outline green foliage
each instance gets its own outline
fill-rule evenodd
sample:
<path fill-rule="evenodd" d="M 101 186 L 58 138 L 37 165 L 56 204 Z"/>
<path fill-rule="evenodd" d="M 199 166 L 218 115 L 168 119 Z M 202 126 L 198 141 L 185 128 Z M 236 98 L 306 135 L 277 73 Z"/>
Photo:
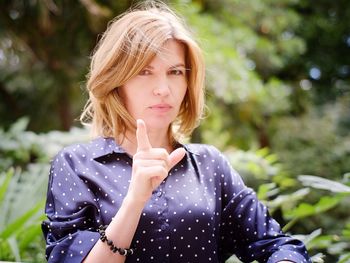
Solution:
<path fill-rule="evenodd" d="M 234 0 L 202 1 L 175 0 L 170 1 L 189 23 L 204 50 L 207 67 L 207 117 L 196 131 L 196 141 L 212 144 L 226 151 L 232 164 L 240 173 L 247 184 L 257 190 L 259 198 L 264 201 L 286 230 L 300 235 L 312 253 L 314 262 L 350 262 L 350 243 L 349 206 L 350 138 L 349 55 L 350 39 L 348 18 L 350 14 L 350 5 L 347 0 L 314 2 L 302 0 L 254 0 L 238 1 Z M 50 158 L 65 145 L 87 139 L 86 130 L 73 128 L 69 133 L 48 130 L 60 128 L 68 130 L 81 109 L 87 94 L 81 90 L 88 65 L 88 58 L 99 34 L 105 29 L 107 21 L 129 7 L 130 0 L 85 1 L 0 1 L 0 208 L 5 209 L 0 215 L 0 260 L 43 261 L 43 242 L 38 228 Z M 40 134 L 25 130 L 27 126 L 31 130 L 48 133 Z M 313 69 L 320 75 L 310 74 Z M 27 230 L 26 234 L 21 230 L 24 226 Z M 23 202 L 26 209 L 20 209 Z"/>
<path fill-rule="evenodd" d="M 13 161 L 11 164 L 20 167 L 15 170 L 11 168 L 8 172 L 1 175 L 1 183 L 0 192 L 1 208 L 3 212 L 1 219 L 0 236 L 2 252 L 1 257 L 2 260 L 16 260 L 43 261 L 43 242 L 41 238 L 40 221 L 45 217 L 42 213 L 43 205 L 44 192 L 48 171 L 48 160 L 52 152 L 51 148 L 58 150 L 62 145 L 57 146 L 57 137 L 62 142 L 65 137 L 67 145 L 73 140 L 78 141 L 73 132 L 68 134 L 53 132 L 49 134 L 35 135 L 34 133 L 25 131 L 27 121 L 22 119 L 17 122 L 7 131 L 1 131 L 4 138 L 3 143 L 0 148 L 3 156 Z M 266 149 L 261 149 L 254 153 L 253 152 L 245 154 L 241 151 L 239 155 L 239 161 L 232 159 L 232 163 L 241 164 L 240 169 L 243 175 L 245 169 L 245 174 L 251 173 L 261 179 L 266 179 L 277 175 L 279 170 L 276 164 L 276 156 L 272 154 Z M 22 153 L 19 159 L 16 151 L 23 151 L 27 154 Z M 84 130 L 79 135 L 80 140 L 83 138 Z M 34 155 L 38 158 L 27 158 Z M 259 177 L 260 174 L 265 175 Z"/>
<path fill-rule="evenodd" d="M 321 218 L 341 207 L 341 203 L 347 200 L 349 196 L 349 186 L 341 183 L 314 176 L 298 176 L 299 181 L 285 171 L 276 154 L 266 148 L 253 151 L 231 150 L 227 151 L 227 155 L 230 161 L 243 177 L 247 184 L 257 190 L 259 198 L 264 201 L 273 215 L 284 225 L 284 229 L 292 233 L 304 233 L 296 237 L 305 241 L 313 257 L 315 262 L 322 262 L 322 257 L 326 259 L 330 257 L 345 260 L 345 256 L 350 250 L 348 245 L 350 240 L 350 224 L 339 223 L 330 230 L 323 226 Z M 19 147 L 18 150 L 34 153 L 41 158 L 16 158 L 17 169 L 10 168 L 0 176 L 0 209 L 5 212 L 0 215 L 0 234 L 1 260 L 23 260 L 40 262 L 44 260 L 43 253 L 44 244 L 41 236 L 40 223 L 43 218 L 43 202 L 45 194 L 49 164 L 48 160 L 62 147 L 73 142 L 86 140 L 88 137 L 85 130 L 75 129 L 68 133 L 60 132 L 52 132 L 40 135 L 25 131 L 25 120 L 20 120 L 7 131 L 3 131 L 5 146 L 0 147 L 2 155 L 6 158 L 16 156 L 15 148 L 7 147 L 9 145 L 23 145 L 22 139 L 27 137 L 26 147 Z M 328 194 L 322 193 L 321 197 L 314 203 L 310 197 L 314 194 L 325 190 L 330 190 Z M 316 230 L 309 226 L 308 221 L 315 220 L 320 223 Z M 305 185 L 308 189 L 301 186 L 300 182 Z M 235 262 L 232 257 L 228 262 Z"/>
<path fill-rule="evenodd" d="M 6 131 L 0 130 L 1 137 L 0 146 L 0 176 L 0 221 L 0 260 L 38 262 L 45 262 L 44 249 L 45 245 L 42 237 L 41 222 L 45 217 L 43 213 L 49 169 L 49 161 L 55 153 L 64 146 L 80 140 L 85 140 L 89 137 L 84 129 L 72 129 L 69 134 L 55 131 L 45 134 L 40 135 L 25 130 L 28 123 L 28 119 L 20 119 Z"/>
<path fill-rule="evenodd" d="M 319 70 L 320 75 L 316 78 L 310 78 L 312 83 L 312 92 L 317 103 L 322 104 L 336 101 L 349 94 L 350 88 L 350 72 L 349 68 L 350 60 L 349 56 L 344 55 L 349 52 L 350 43 L 349 34 L 349 23 L 347 19 L 350 13 L 350 6 L 348 0 L 326 1 L 319 1 L 316 6 L 312 1 L 300 0 L 295 3 L 296 10 L 303 15 L 303 24 L 297 29 L 296 33 L 302 36 L 306 41 L 306 43 L 309 47 L 302 57 L 295 57 L 293 65 L 293 69 L 296 74 L 303 75 L 313 68 Z"/>
<path fill-rule="evenodd" d="M 346 108 L 347 100 L 330 105 L 323 106 L 322 113 L 311 109 L 298 118 L 292 117 L 288 117 L 280 118 L 273 133 L 272 146 L 274 150 L 285 164 L 289 170 L 296 174 L 313 174 L 325 177 L 331 179 L 335 179 L 339 180 L 344 174 L 350 171 L 350 138 L 349 133 L 342 133 L 341 121 L 347 113 Z"/>
<path fill-rule="evenodd" d="M 304 185 L 313 187 L 318 189 L 322 189 L 337 193 L 339 193 L 350 194 L 350 187 L 341 183 L 323 178 L 315 176 L 302 175 L 297 177 L 299 178 L 299 179 Z"/>
<path fill-rule="evenodd" d="M 10 1 L 6 0 L 0 2 L 0 68 L 0 114 L 2 122 L 2 126 L 9 127 L 14 120 L 24 115 L 29 115 L 31 120 L 30 127 L 35 130 L 46 131 L 54 129 L 64 129 L 69 130 L 84 104 L 86 97 L 82 96 L 82 91 L 79 83 L 87 72 L 88 64 L 88 57 L 96 41 L 98 34 L 105 30 L 108 21 L 122 10 L 126 9 L 129 3 L 125 0 L 115 1 L 111 0 L 107 3 L 101 4 L 96 1 L 70 1 L 68 5 L 63 1 L 51 1 L 47 3 L 40 1 Z"/>
<path fill-rule="evenodd" d="M 205 52 L 207 67 L 207 87 L 209 91 L 208 100 L 209 112 L 208 117 L 202 125 L 203 141 L 208 142 L 220 142 L 221 146 L 234 144 L 244 149 L 248 149 L 253 145 L 267 146 L 268 142 L 263 141 L 268 138 L 263 134 L 271 116 L 287 112 L 290 108 L 289 96 L 291 88 L 289 84 L 282 82 L 272 74 L 277 72 L 279 68 L 283 66 L 289 57 L 303 52 L 303 47 L 297 49 L 293 43 L 298 43 L 303 46 L 302 40 L 296 36 L 292 36 L 283 40 L 278 39 L 279 35 L 298 24 L 296 14 L 290 9 L 285 10 L 288 15 L 281 16 L 281 7 L 271 4 L 262 4 L 258 1 L 225 1 L 218 5 L 220 11 L 201 13 L 201 6 L 179 2 L 176 7 L 185 17 L 199 38 Z M 246 21 L 258 21 L 263 20 L 273 24 L 277 13 L 280 26 L 265 36 L 261 36 L 256 30 L 256 26 Z M 290 53 L 281 50 L 282 46 L 288 46 Z M 238 14 L 234 17 L 228 13 L 233 10 Z M 220 136 L 220 140 L 215 140 L 209 135 Z M 260 6 L 259 10 L 254 10 L 255 5 Z"/>
<path fill-rule="evenodd" d="M 255 151 L 244 152 L 240 150 L 230 150 L 225 153 L 233 165 L 243 177 L 247 184 L 257 190 L 257 194 L 259 199 L 264 201 L 269 208 L 270 213 L 282 224 L 284 232 L 295 233 L 304 233 L 295 236 L 305 242 L 314 262 L 335 262 L 339 258 L 345 259 L 344 255 L 350 252 L 350 225 L 348 222 L 350 218 L 343 203 L 347 204 L 350 198 L 350 187 L 340 181 L 328 180 L 322 177 L 306 175 L 298 176 L 298 179 L 285 171 L 277 156 L 265 148 Z M 346 213 L 344 219 L 339 221 L 335 215 L 340 214 L 342 210 Z M 237 258 L 233 257 L 228 262 L 240 262 Z M 325 218 L 331 218 L 330 224 Z M 310 222 L 316 222 L 316 224 L 310 224 Z M 337 221 L 336 225 L 333 224 Z"/>
<path fill-rule="evenodd" d="M 47 183 L 45 173 L 37 174 L 32 172 L 24 173 L 10 169 L 8 172 L 0 174 L 0 179 L 3 179 L 0 185 L 0 194 L 3 198 L 0 199 L 0 208 L 2 212 L 0 216 L 0 260 L 13 260 L 20 261 L 24 259 L 32 261 L 43 261 L 43 252 L 37 249 L 44 244 L 40 239 L 41 231 L 40 224 L 44 217 L 42 213 L 43 209 L 43 195 L 38 193 Z M 30 253 L 36 249 L 34 254 Z"/>

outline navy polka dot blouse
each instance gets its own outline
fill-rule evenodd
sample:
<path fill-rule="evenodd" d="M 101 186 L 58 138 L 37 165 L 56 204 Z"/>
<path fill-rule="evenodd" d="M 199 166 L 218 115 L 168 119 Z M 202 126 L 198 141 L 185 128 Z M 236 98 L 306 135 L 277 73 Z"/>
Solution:
<path fill-rule="evenodd" d="M 126 262 L 223 262 L 234 253 L 244 262 L 258 261 L 271 263 L 286 260 L 294 262 L 311 262 L 303 243 L 282 233 L 279 224 L 271 218 L 265 206 L 259 202 L 253 190 L 245 186 L 240 176 L 235 172 L 222 154 L 212 146 L 196 144 L 183 145 L 187 152 L 185 157 L 170 171 L 168 176 L 154 192 L 144 209 L 131 245 L 135 250 L 134 254 L 127 257 Z M 81 262 L 100 238 L 97 230 L 100 225 L 108 225 L 118 210 L 127 192 L 131 175 L 132 159 L 113 139 L 100 137 L 88 143 L 69 146 L 63 150 L 52 160 L 45 212 L 49 218 L 43 222 L 42 227 L 46 241 L 46 255 L 49 262 Z"/>

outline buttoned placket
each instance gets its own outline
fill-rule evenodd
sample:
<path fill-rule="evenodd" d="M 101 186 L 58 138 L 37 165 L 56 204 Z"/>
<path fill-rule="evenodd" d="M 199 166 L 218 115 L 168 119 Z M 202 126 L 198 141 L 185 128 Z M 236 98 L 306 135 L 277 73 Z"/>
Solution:
<path fill-rule="evenodd" d="M 170 232 L 168 214 L 168 202 L 166 197 L 165 190 L 166 181 L 163 181 L 157 189 L 153 192 L 152 197 L 153 203 L 152 201 L 153 208 L 157 211 L 159 228 L 157 232 L 157 238 L 155 239 L 159 245 L 158 244 L 159 251 L 157 251 L 158 256 L 162 255 L 162 259 L 161 262 L 170 262 Z"/>

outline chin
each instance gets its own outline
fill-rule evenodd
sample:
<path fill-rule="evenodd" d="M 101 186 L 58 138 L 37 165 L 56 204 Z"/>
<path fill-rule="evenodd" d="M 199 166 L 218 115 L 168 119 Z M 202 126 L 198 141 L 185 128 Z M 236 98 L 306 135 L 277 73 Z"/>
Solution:
<path fill-rule="evenodd" d="M 146 122 L 147 129 L 152 129 L 161 130 L 168 129 L 173 120 L 173 119 L 168 118 L 164 118 L 158 117 L 160 118 L 155 117 L 155 118 L 148 119 L 150 118 L 145 119 L 145 124 Z"/>

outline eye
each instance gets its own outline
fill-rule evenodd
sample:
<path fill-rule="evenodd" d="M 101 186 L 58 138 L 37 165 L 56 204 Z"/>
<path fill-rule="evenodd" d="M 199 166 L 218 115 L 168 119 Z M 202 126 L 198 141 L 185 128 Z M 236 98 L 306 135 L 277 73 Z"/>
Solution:
<path fill-rule="evenodd" d="M 184 75 L 184 71 L 179 69 L 173 69 L 171 70 L 170 70 L 169 74 L 174 75 Z"/>
<path fill-rule="evenodd" d="M 144 76 L 145 75 L 150 75 L 151 73 L 151 71 L 147 69 L 144 69 L 140 71 L 138 75 Z"/>

